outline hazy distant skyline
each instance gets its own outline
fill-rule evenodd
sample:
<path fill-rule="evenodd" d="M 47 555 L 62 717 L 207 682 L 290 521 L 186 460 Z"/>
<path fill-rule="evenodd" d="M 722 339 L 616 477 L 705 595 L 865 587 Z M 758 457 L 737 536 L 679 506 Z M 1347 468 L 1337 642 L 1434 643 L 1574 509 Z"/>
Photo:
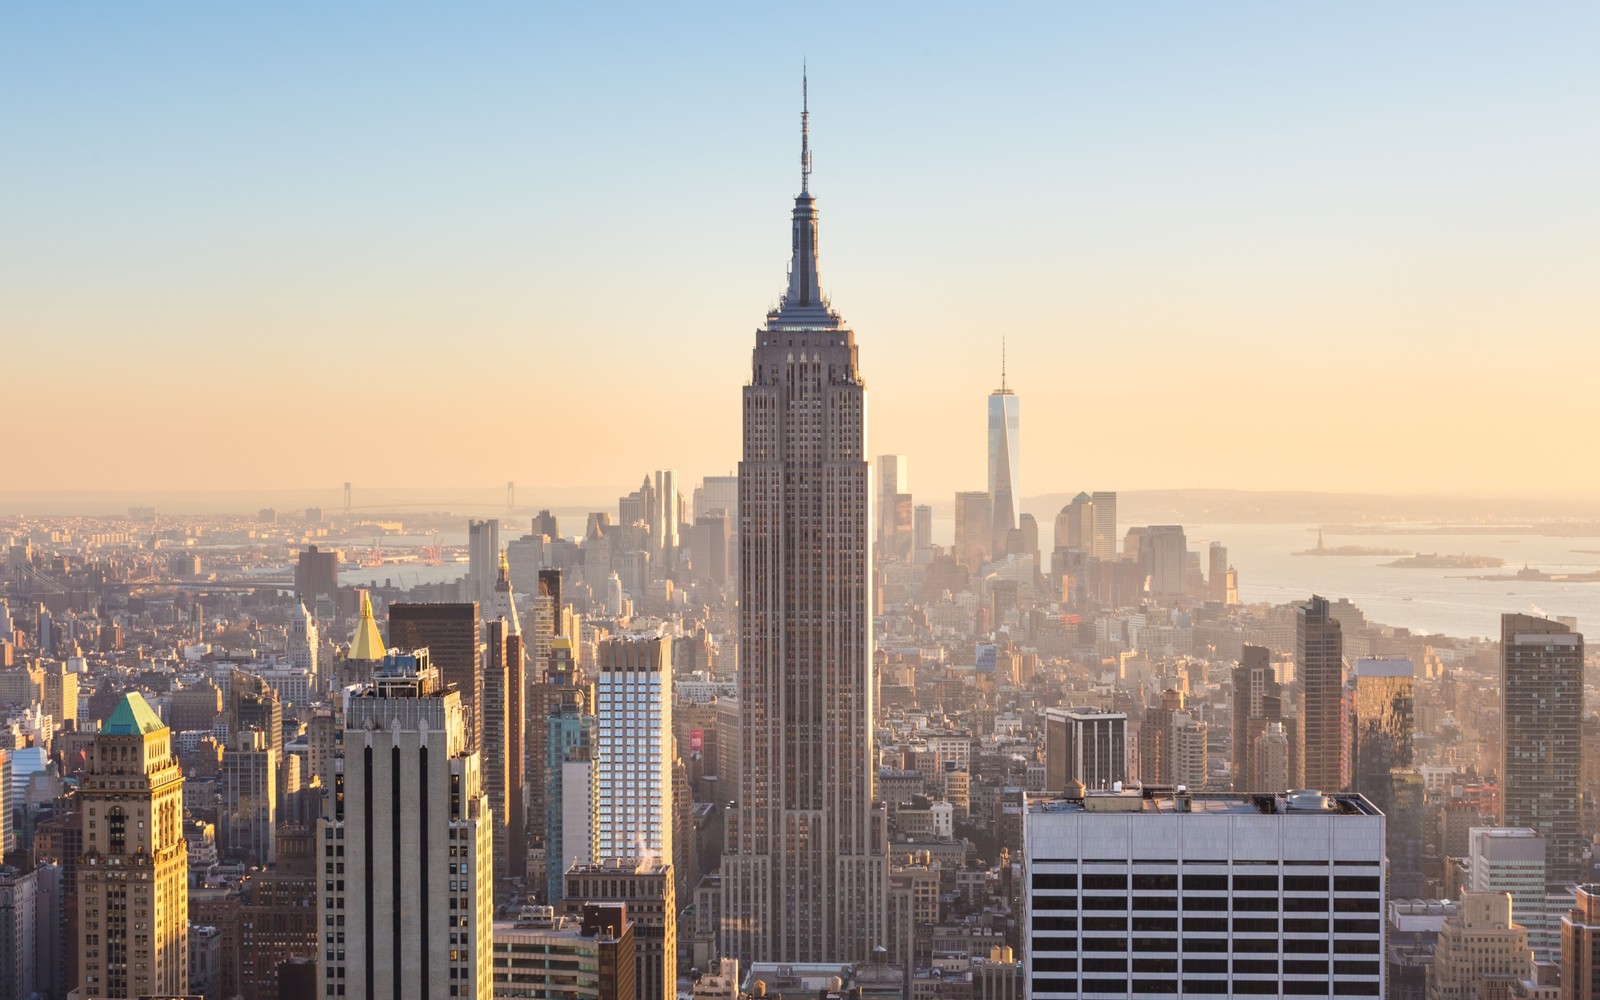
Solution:
<path fill-rule="evenodd" d="M 740 397 L 754 332 L 782 289 L 798 167 L 799 64 L 809 61 L 823 287 L 858 335 L 869 397 L 871 453 L 908 453 L 919 503 L 985 484 L 984 408 L 1007 339 L 1010 386 L 1021 396 L 1021 493 L 1177 487 L 1509 494 L 1591 491 L 1600 257 L 1600 84 L 1592 64 L 1600 13 L 1593 5 L 1075 6 L 621 10 L 563 6 L 11 6 L 0 12 L 0 319 L 10 490 L 251 489 L 344 482 L 429 485 L 514 481 L 532 503 L 535 489 L 636 482 L 647 468 L 678 468 L 687 486 L 737 463 Z"/>

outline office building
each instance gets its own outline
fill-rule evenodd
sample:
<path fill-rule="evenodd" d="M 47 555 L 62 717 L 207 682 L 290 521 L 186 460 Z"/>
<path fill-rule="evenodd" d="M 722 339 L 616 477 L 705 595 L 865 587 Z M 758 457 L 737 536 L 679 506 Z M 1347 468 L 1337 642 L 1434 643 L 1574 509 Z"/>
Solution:
<path fill-rule="evenodd" d="M 244 729 L 232 735 L 222 754 L 219 785 L 220 799 L 217 827 L 217 839 L 224 859 L 253 867 L 271 866 L 277 861 L 276 841 L 282 761 L 279 751 L 273 748 L 267 734 L 258 729 Z"/>
<path fill-rule="evenodd" d="M 482 616 L 485 650 L 483 658 L 484 738 L 483 764 L 485 788 L 490 797 L 494 818 L 496 879 L 519 879 L 527 876 L 527 749 L 528 702 L 531 695 L 523 637 L 505 551 L 501 550 L 494 589 Z"/>
<path fill-rule="evenodd" d="M 289 661 L 293 667 L 309 676 L 313 687 L 320 690 L 323 686 L 319 671 L 320 634 L 315 620 L 302 601 L 297 599 L 291 613 L 288 631 L 287 649 Z"/>
<path fill-rule="evenodd" d="M 583 683 L 576 666 L 572 641 L 564 636 L 550 639 L 548 666 L 541 680 L 529 682 L 527 754 L 529 836 L 536 844 L 545 844 L 551 821 L 550 806 L 560 802 L 559 788 L 552 797 L 552 782 L 560 782 L 562 763 L 571 748 L 582 745 L 586 767 L 594 741 L 588 737 L 593 725 L 593 694 L 591 686 Z M 552 847 L 546 854 L 552 870 L 548 877 L 556 880 L 549 899 L 552 903 L 559 895 L 559 878 L 564 869 L 566 855 Z M 553 736 L 551 728 L 558 717 L 567 719 L 559 739 Z M 580 718 L 586 720 L 582 738 L 571 727 Z"/>
<path fill-rule="evenodd" d="M 864 961 L 884 935 L 887 852 L 886 823 L 873 807 L 875 699 L 872 654 L 869 475 L 866 459 L 865 391 L 853 333 L 827 303 L 818 282 L 817 209 L 809 190 L 810 157 L 802 111 L 802 189 L 793 209 L 792 261 L 787 292 L 756 335 L 751 380 L 744 388 L 743 456 L 740 465 L 740 633 L 738 674 L 743 764 L 736 808 L 728 818 L 722 875 L 723 955 L 747 961 Z"/>
<path fill-rule="evenodd" d="M 1469 830 L 1469 839 L 1466 888 L 1480 892 L 1506 892 L 1512 897 L 1512 920 L 1527 931 L 1528 945 L 1540 960 L 1555 960 L 1559 949 L 1561 916 L 1571 904 L 1571 893 L 1550 892 L 1546 868 L 1547 842 L 1534 831 L 1526 828 L 1480 827 Z"/>
<path fill-rule="evenodd" d="M 1149 548 L 1149 593 L 1154 600 L 1171 603 L 1185 596 L 1188 553 L 1185 531 L 1181 525 L 1151 525 L 1144 539 Z"/>
<path fill-rule="evenodd" d="M 298 555 L 295 579 L 295 589 L 299 599 L 315 612 L 320 597 L 327 597 L 331 606 L 337 607 L 336 599 L 339 585 L 338 570 L 343 555 L 337 550 L 319 550 L 318 546 L 312 545 Z"/>
<path fill-rule="evenodd" d="M 1502 753 L 1501 824 L 1532 829 L 1545 838 L 1547 854 L 1546 877 L 1553 886 L 1561 886 L 1581 880 L 1583 839 L 1579 824 L 1579 783 L 1581 778 L 1584 638 L 1561 622 L 1522 614 L 1502 615 L 1502 683 L 1501 687 Z"/>
<path fill-rule="evenodd" d="M 0 748 L 0 863 L 6 854 L 13 849 L 11 825 L 12 821 L 11 787 L 13 779 L 11 753 L 9 749 Z"/>
<path fill-rule="evenodd" d="M 931 550 L 933 544 L 932 539 L 932 531 L 933 513 L 931 505 L 916 505 L 913 510 L 913 521 L 914 551 L 921 552 Z"/>
<path fill-rule="evenodd" d="M 964 491 L 956 493 L 954 502 L 955 522 L 954 552 L 957 559 L 975 573 L 980 571 L 984 564 L 990 561 L 993 550 L 992 528 L 993 524 L 993 505 L 991 496 L 985 491 Z"/>
<path fill-rule="evenodd" d="M 1600 1000 L 1600 884 L 1585 884 L 1577 887 L 1572 907 L 1561 918 L 1560 972 L 1561 1000 Z"/>
<path fill-rule="evenodd" d="M 1118 541 L 1117 496 L 1114 491 L 1095 491 L 1091 496 L 1093 525 L 1093 532 L 1091 542 L 1091 554 L 1093 558 L 1105 561 L 1115 561 L 1118 557 Z"/>
<path fill-rule="evenodd" d="M 76 729 L 79 712 L 79 676 L 63 663 L 50 663 L 42 665 L 43 679 L 43 701 L 45 713 L 51 716 L 58 728 Z"/>
<path fill-rule="evenodd" d="M 610 638 L 601 644 L 594 711 L 599 739 L 594 754 L 597 763 L 596 854 L 597 859 L 654 857 L 672 861 L 672 676 L 670 639 L 654 638 Z"/>
<path fill-rule="evenodd" d="M 494 871 L 496 880 L 523 877 L 526 872 L 526 811 L 523 769 L 525 758 L 523 707 L 527 691 L 522 665 L 520 636 L 511 634 L 506 618 L 497 617 L 484 623 L 483 712 L 484 731 L 482 764 L 483 786 L 491 806 Z"/>
<path fill-rule="evenodd" d="M 1360 658 L 1354 663 L 1348 684 L 1351 789 L 1364 795 L 1389 818 L 1390 879 L 1396 898 L 1415 898 L 1423 893 L 1421 814 L 1423 806 L 1420 793 L 1407 794 L 1407 785 L 1418 777 L 1412 768 L 1414 728 L 1414 669 L 1411 660 Z"/>
<path fill-rule="evenodd" d="M 293 1000 L 310 996 L 315 987 L 314 969 L 303 994 L 280 988 L 280 971 L 285 963 L 317 956 L 322 942 L 323 916 L 314 907 L 324 860 L 315 856 L 316 840 L 314 828 L 301 825 L 280 827 L 277 840 L 277 863 L 274 869 L 249 873 L 240 886 L 238 905 L 236 971 L 242 1000 Z"/>
<path fill-rule="evenodd" d="M 738 507 L 738 476 L 708 476 L 703 479 L 701 486 L 693 492 L 693 515 L 696 522 L 713 513 L 719 511 L 726 513 L 736 522 Z"/>
<path fill-rule="evenodd" d="M 912 497 L 909 488 L 908 457 L 904 455 L 885 454 L 878 456 L 876 467 L 877 496 L 876 500 L 878 553 L 880 557 L 908 561 L 911 556 L 914 538 L 914 519 Z"/>
<path fill-rule="evenodd" d="M 634 982 L 639 1000 L 675 1000 L 677 993 L 677 959 L 675 878 L 667 860 L 649 859 L 613 859 L 568 869 L 564 893 L 567 912 L 581 914 L 595 904 L 623 906 L 632 930 L 634 961 Z"/>
<path fill-rule="evenodd" d="M 492 836 L 478 753 L 466 742 L 466 712 L 459 692 L 449 688 L 425 650 L 387 655 L 367 686 L 346 696 L 342 796 L 334 813 L 319 822 L 317 858 L 344 866 L 320 882 L 316 910 L 324 915 L 322 960 L 318 964 L 319 996 L 376 997 L 415 1000 L 461 996 L 488 1000 L 492 993 Z"/>
<path fill-rule="evenodd" d="M 680 547 L 680 525 L 682 521 L 682 503 L 676 471 L 671 470 L 659 470 L 654 473 L 653 507 L 646 513 L 651 532 L 653 564 L 658 568 L 655 576 L 663 578 L 675 567 L 677 554 Z"/>
<path fill-rule="evenodd" d="M 1280 793 L 1299 786 L 1297 720 L 1284 718 L 1283 692 L 1268 648 L 1246 644 L 1242 646 L 1240 663 L 1233 669 L 1232 738 L 1232 770 L 1234 791 L 1241 793 L 1271 792 Z M 1276 723 L 1287 754 L 1280 771 L 1269 780 L 1255 767 L 1261 753 L 1256 742 L 1271 730 Z M 1279 745 L 1276 734 L 1269 742 L 1272 749 L 1269 753 L 1276 752 Z"/>
<path fill-rule="evenodd" d="M 1055 550 L 1076 549 L 1086 554 L 1091 553 L 1094 528 L 1093 519 L 1093 502 L 1089 494 L 1081 492 L 1066 505 L 1061 508 L 1056 517 L 1053 542 Z"/>
<path fill-rule="evenodd" d="M 565 874 L 569 867 L 590 865 L 594 860 L 597 804 L 594 751 L 598 740 L 595 717 L 586 713 L 587 693 L 569 687 L 566 698 L 552 700 L 546 720 L 545 732 L 547 748 L 542 758 L 549 762 L 542 784 L 541 802 L 546 860 L 546 899 L 553 905 L 564 900 Z"/>
<path fill-rule="evenodd" d="M 64 894 L 63 871 L 61 864 L 40 864 L 30 870 L 0 866 L 0 1000 L 33 1000 L 65 994 L 67 944 L 65 936 L 69 922 L 63 908 L 67 901 Z"/>
<path fill-rule="evenodd" d="M 1076 782 L 1089 789 L 1108 789 L 1128 779 L 1127 716 L 1123 713 L 1110 713 L 1087 709 L 1052 709 L 1045 711 L 1045 754 L 1046 790 L 1055 794 L 1066 790 L 1071 782 Z"/>
<path fill-rule="evenodd" d="M 275 751 L 281 760 L 282 748 L 282 704 L 276 693 L 263 677 L 234 668 L 230 670 L 225 710 L 228 737 L 232 738 L 242 733 L 253 731 L 262 734 L 265 746 Z"/>
<path fill-rule="evenodd" d="M 1530 956 L 1526 930 L 1513 921 L 1511 898 L 1507 893 L 1463 890 L 1455 915 L 1447 917 L 1439 934 L 1432 964 L 1427 973 L 1427 1000 L 1479 1000 L 1486 995 L 1505 995 L 1511 984 L 1529 974 Z"/>
<path fill-rule="evenodd" d="M 452 603 L 430 604 L 396 603 L 389 607 L 388 647 L 401 650 L 428 649 L 432 666 L 438 670 L 445 685 L 454 686 L 460 694 L 468 749 L 479 749 L 482 729 L 482 709 L 481 636 L 477 603 Z"/>
<path fill-rule="evenodd" d="M 1347 786 L 1347 760 L 1343 698 L 1342 630 L 1339 620 L 1330 615 L 1328 600 L 1314 595 L 1310 600 L 1296 607 L 1296 680 L 1300 689 L 1300 737 L 1302 745 L 1300 759 L 1305 787 L 1326 790 L 1340 790 Z"/>
<path fill-rule="evenodd" d="M 139 693 L 124 695 L 94 739 L 77 798 L 84 818 L 83 855 L 77 867 L 78 913 L 78 997 L 82 1000 L 117 1000 L 152 995 L 182 995 L 188 992 L 188 854 L 183 832 L 183 776 L 171 745 L 171 733 Z"/>
<path fill-rule="evenodd" d="M 486 610 L 494 594 L 498 566 L 502 553 L 499 534 L 500 524 L 498 519 L 469 520 L 467 590 L 466 599 L 479 605 L 480 609 Z"/>
<path fill-rule="evenodd" d="M 1208 551 L 1208 571 L 1206 581 L 1206 600 L 1212 602 L 1227 603 L 1228 550 L 1220 541 L 1211 541 Z"/>
<path fill-rule="evenodd" d="M 1158 995 L 1380 996 L 1383 982 L 1384 818 L 1361 797 L 1302 792 L 1289 796 L 1191 795 L 1150 789 L 1121 792 L 1090 792 L 1080 799 L 1036 799 L 1024 819 L 1025 917 L 1029 944 L 1024 972 L 1029 997 L 1042 1000 L 1097 996 L 1132 997 Z"/>
<path fill-rule="evenodd" d="M 1009 532 L 1020 524 L 1020 398 L 1007 387 L 1003 353 L 1001 386 L 988 396 L 987 415 L 987 490 L 992 502 L 991 551 L 997 554 L 1007 552 Z"/>
<path fill-rule="evenodd" d="M 1246 750 L 1245 759 L 1251 760 L 1251 774 L 1256 792 L 1281 793 L 1297 786 L 1298 782 L 1293 779 L 1294 748 L 1286 727 L 1294 723 L 1267 722 L 1266 727 Z M 1241 790 L 1236 782 L 1236 791 Z"/>
<path fill-rule="evenodd" d="M 626 920 L 624 904 L 595 905 L 597 918 L 585 923 L 582 917 L 556 914 L 550 907 L 526 907 L 516 919 L 494 922 L 493 930 L 494 997 L 498 1000 L 517 998 L 559 998 L 563 1000 L 609 1000 L 620 996 L 614 974 L 602 989 L 601 965 L 613 970 L 624 961 L 633 972 L 632 923 Z M 625 997 L 631 1000 L 637 995 L 630 990 Z"/>

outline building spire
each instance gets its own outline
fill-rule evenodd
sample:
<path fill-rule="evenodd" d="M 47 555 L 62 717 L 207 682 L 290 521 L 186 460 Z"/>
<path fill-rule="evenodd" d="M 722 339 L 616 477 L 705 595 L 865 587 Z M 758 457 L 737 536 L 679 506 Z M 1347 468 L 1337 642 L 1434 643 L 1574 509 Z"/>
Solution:
<path fill-rule="evenodd" d="M 790 310 L 814 307 L 825 307 L 818 277 L 817 242 L 817 213 L 814 201 L 808 190 L 812 164 L 809 136 L 808 74 L 803 64 L 802 81 L 801 151 L 801 170 L 802 188 L 795 200 L 792 227 L 792 257 L 790 266 L 788 290 L 782 301 L 784 308 Z"/>
<path fill-rule="evenodd" d="M 1002 336 L 1002 370 L 1001 393 L 1007 392 L 1006 383 L 1006 347 L 1004 334 Z"/>
<path fill-rule="evenodd" d="M 806 65 L 803 60 L 802 85 L 802 104 L 801 133 L 802 147 L 801 154 L 802 194 L 809 194 L 809 179 L 812 168 L 812 161 L 809 146 L 808 74 Z"/>

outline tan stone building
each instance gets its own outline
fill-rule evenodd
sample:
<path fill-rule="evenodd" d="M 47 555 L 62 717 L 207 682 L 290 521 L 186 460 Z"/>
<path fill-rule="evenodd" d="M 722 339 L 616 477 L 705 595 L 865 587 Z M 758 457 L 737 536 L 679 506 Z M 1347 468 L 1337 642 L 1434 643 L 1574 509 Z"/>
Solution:
<path fill-rule="evenodd" d="M 188 992 L 188 948 L 187 845 L 182 833 L 182 773 L 172 749 L 169 731 L 139 693 L 127 693 L 99 730 L 79 792 L 84 817 L 83 854 L 79 868 L 78 975 L 80 1000 L 182 994 Z"/>
<path fill-rule="evenodd" d="M 1463 890 L 1457 913 L 1446 920 L 1438 938 L 1433 964 L 1427 975 L 1427 1000 L 1478 1000 L 1481 987 L 1491 982 L 1500 982 L 1506 987 L 1529 975 L 1531 957 L 1526 930 L 1512 922 L 1510 893 Z"/>

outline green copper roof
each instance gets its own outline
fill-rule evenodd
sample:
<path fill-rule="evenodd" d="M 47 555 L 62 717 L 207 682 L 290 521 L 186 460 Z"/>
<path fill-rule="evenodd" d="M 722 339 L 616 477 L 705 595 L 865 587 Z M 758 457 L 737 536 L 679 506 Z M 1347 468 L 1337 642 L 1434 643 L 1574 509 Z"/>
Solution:
<path fill-rule="evenodd" d="M 101 726 L 100 733 L 104 735 L 127 736 L 148 734 L 166 727 L 139 692 L 128 692 Z"/>

